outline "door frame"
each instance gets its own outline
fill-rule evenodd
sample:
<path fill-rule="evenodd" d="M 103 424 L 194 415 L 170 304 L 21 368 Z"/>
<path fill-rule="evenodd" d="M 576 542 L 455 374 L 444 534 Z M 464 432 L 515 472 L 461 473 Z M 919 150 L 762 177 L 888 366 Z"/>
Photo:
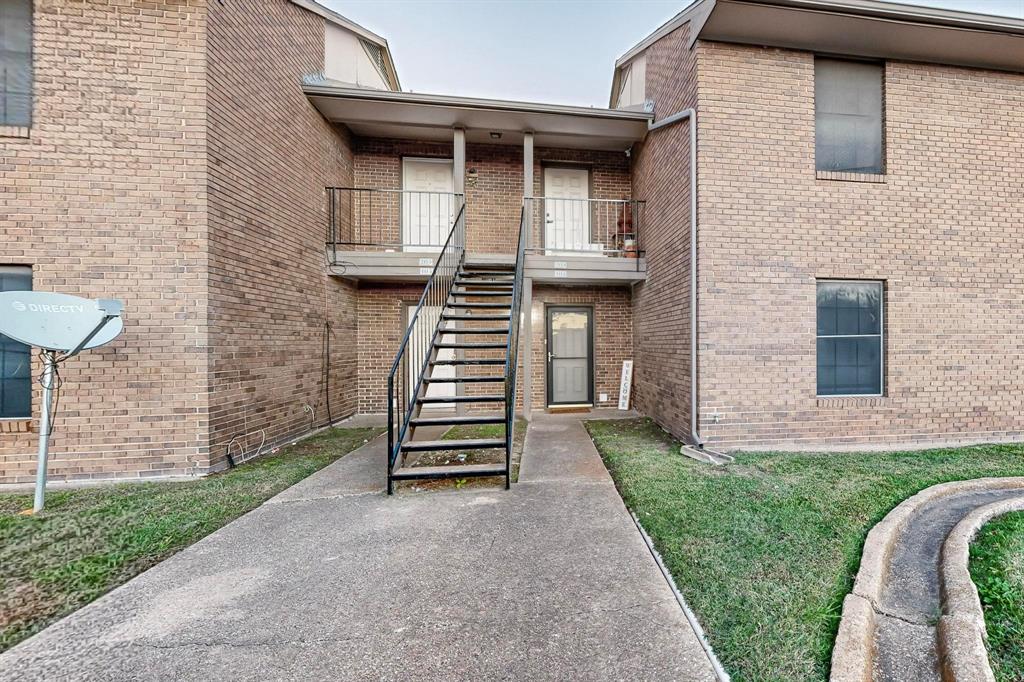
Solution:
<path fill-rule="evenodd" d="M 560 304 L 546 304 L 545 309 L 545 399 L 546 407 L 557 407 L 575 405 L 594 405 L 595 387 L 595 365 L 594 348 L 595 344 L 594 307 L 590 305 Z M 553 401 L 553 374 L 551 370 L 552 359 L 550 354 L 551 342 L 551 321 L 553 312 L 582 312 L 587 315 L 588 333 L 588 365 L 587 369 L 588 383 L 588 397 L 586 403 L 557 403 Z"/>
<path fill-rule="evenodd" d="M 585 228 L 586 232 L 586 243 L 590 243 L 590 240 L 593 236 L 593 217 L 590 213 L 594 206 L 588 202 L 594 199 L 594 170 L 592 164 L 584 162 L 560 161 L 541 161 L 541 169 L 540 196 L 543 197 L 544 204 L 542 208 L 545 214 L 548 208 L 546 200 L 559 198 L 548 196 L 547 181 L 547 170 L 570 170 L 585 171 L 587 175 L 587 201 L 588 211 Z M 541 227 L 540 241 L 544 244 L 545 253 L 565 253 L 565 250 L 547 246 L 548 235 L 547 230 L 548 225 L 545 221 Z M 542 220 L 547 216 L 541 216 Z"/>
<path fill-rule="evenodd" d="M 424 162 L 434 164 L 451 164 L 451 178 L 452 194 L 454 198 L 454 157 L 442 157 L 406 156 L 399 156 L 399 188 L 404 191 L 409 189 L 406 185 L 406 162 Z M 399 242 L 404 245 L 407 237 L 408 221 L 410 217 L 406 215 L 405 199 L 403 194 L 400 199 L 399 216 Z M 457 208 L 453 198 L 452 209 L 453 215 Z M 438 249 L 444 245 L 443 244 L 436 245 Z M 436 248 L 432 245 L 424 248 Z"/>

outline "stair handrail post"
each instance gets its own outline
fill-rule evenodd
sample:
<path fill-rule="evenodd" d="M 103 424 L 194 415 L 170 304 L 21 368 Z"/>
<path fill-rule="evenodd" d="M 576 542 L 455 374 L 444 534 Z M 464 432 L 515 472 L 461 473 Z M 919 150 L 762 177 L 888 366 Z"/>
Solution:
<path fill-rule="evenodd" d="M 505 467 L 506 489 L 510 488 L 511 476 L 511 456 L 514 440 L 516 389 L 521 308 L 524 265 L 525 261 L 526 233 L 530 222 L 527 216 L 530 199 L 524 198 L 521 214 L 513 284 L 513 289 L 506 351 L 505 374 L 505 438 L 506 442 Z"/>
<path fill-rule="evenodd" d="M 465 206 L 464 195 L 456 194 L 459 206 L 446 240 L 440 251 L 410 320 L 387 377 L 388 423 L 388 453 L 387 457 L 388 495 L 393 493 L 393 469 L 408 430 L 408 425 L 423 385 L 423 380 L 431 358 L 431 350 L 436 342 L 443 320 L 439 315 L 428 344 L 422 338 L 416 349 L 423 359 L 413 358 L 411 364 L 407 356 L 413 332 L 425 305 L 444 305 L 449 296 L 458 270 L 462 265 L 465 255 Z M 404 367 L 418 367 L 417 375 L 408 389 L 406 399 L 400 410 L 394 410 L 396 374 Z M 403 385 L 407 377 L 401 377 Z"/>

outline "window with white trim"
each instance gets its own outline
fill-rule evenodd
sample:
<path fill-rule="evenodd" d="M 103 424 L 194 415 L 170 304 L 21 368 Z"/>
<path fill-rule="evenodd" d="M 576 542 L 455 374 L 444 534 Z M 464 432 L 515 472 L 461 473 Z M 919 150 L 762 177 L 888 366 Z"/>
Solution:
<path fill-rule="evenodd" d="M 816 170 L 873 174 L 884 174 L 883 144 L 884 64 L 823 58 L 815 58 L 815 110 Z"/>
<path fill-rule="evenodd" d="M 878 281 L 820 280 L 817 284 L 817 395 L 822 396 L 880 396 L 883 392 L 883 283 Z"/>
<path fill-rule="evenodd" d="M 0 126 L 28 127 L 31 123 L 32 105 L 32 0 L 0 0 Z"/>
<path fill-rule="evenodd" d="M 31 417 L 31 347 L 0 334 L 0 419 L 26 419 Z M 32 289 L 32 272 L 30 267 L 16 266 L 0 266 L 0 291 L 26 291 Z"/>

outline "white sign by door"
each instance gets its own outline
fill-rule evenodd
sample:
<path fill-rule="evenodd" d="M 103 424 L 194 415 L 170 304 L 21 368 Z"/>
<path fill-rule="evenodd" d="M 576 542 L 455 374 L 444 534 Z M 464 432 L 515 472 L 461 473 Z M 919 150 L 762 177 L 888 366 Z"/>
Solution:
<path fill-rule="evenodd" d="M 628 410 L 631 394 L 631 384 L 633 368 L 633 360 L 623 360 L 618 406 L 618 410 Z"/>

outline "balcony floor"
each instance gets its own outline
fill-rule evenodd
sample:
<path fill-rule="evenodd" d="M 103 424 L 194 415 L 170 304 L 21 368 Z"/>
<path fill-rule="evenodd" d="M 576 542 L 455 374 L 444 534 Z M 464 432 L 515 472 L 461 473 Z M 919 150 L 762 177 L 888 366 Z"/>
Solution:
<path fill-rule="evenodd" d="M 549 253 L 527 254 L 524 275 L 536 282 L 570 284 L 630 285 L 646 280 L 646 259 L 596 255 L 573 252 Z M 403 282 L 425 282 L 433 269 L 438 254 L 422 251 L 365 251 L 343 250 L 340 246 L 336 251 L 329 246 L 327 251 L 328 261 L 336 264 L 328 266 L 333 275 L 352 281 Z M 467 262 L 478 264 L 487 263 L 513 263 L 515 258 L 510 254 L 467 254 Z"/>

